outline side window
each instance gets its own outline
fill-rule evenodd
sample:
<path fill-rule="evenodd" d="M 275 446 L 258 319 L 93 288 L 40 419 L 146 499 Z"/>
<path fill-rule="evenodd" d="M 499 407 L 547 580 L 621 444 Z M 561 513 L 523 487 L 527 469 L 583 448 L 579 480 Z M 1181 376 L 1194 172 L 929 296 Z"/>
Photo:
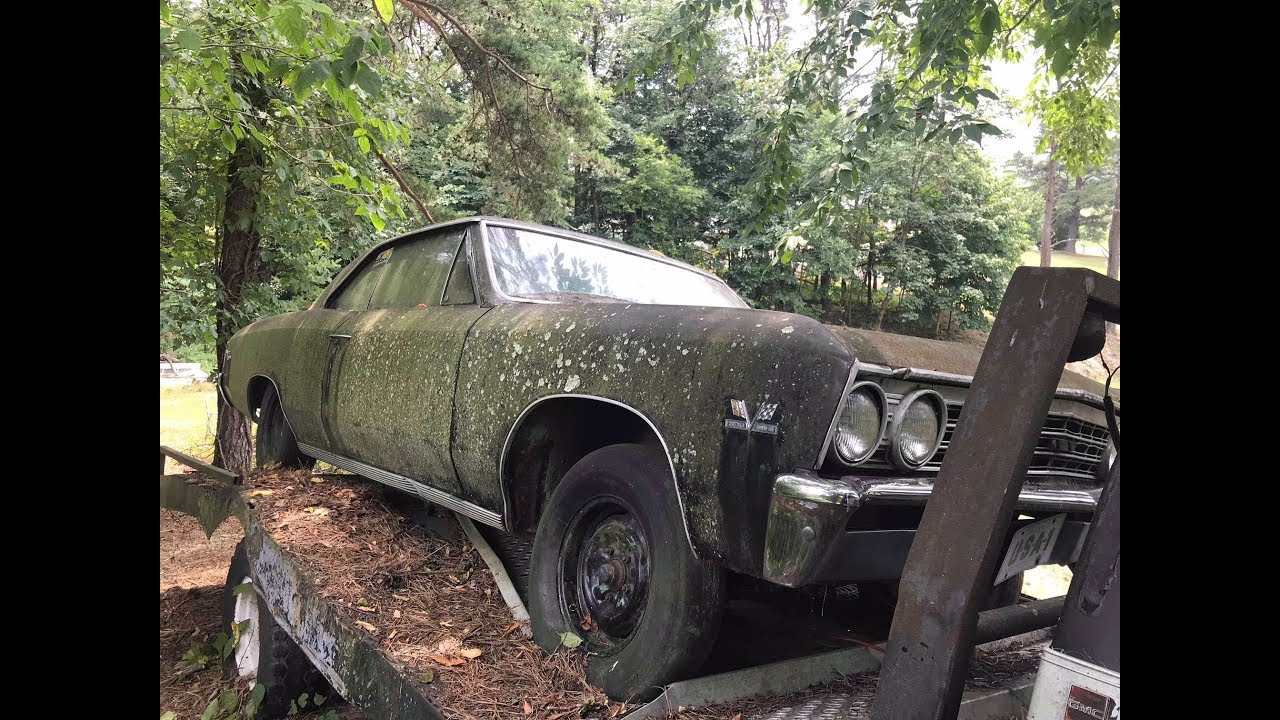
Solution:
<path fill-rule="evenodd" d="M 374 260 L 358 270 L 333 297 L 327 305 L 331 308 L 345 310 L 368 310 L 371 297 L 396 248 L 388 248 L 380 253 Z"/>
<path fill-rule="evenodd" d="M 463 305 L 476 303 L 470 268 L 466 252 L 466 244 L 461 244 L 458 249 L 446 286 L 442 305 Z"/>
<path fill-rule="evenodd" d="M 396 246 L 395 251 L 373 292 L 370 305 L 371 309 L 413 309 L 420 305 L 439 306 L 443 289 L 466 229 L 456 227 L 411 239 Z"/>

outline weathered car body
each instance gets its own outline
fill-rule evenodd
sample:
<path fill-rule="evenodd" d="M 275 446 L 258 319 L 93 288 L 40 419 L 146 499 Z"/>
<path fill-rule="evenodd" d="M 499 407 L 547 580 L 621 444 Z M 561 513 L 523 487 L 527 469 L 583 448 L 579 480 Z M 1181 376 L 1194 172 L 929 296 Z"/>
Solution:
<path fill-rule="evenodd" d="M 515 228 L 629 253 L 719 282 L 713 276 L 645 251 L 566 231 L 495 218 L 470 218 L 417 231 L 379 245 L 344 269 L 308 310 L 257 321 L 234 335 L 221 389 L 232 404 L 252 416 L 273 386 L 303 453 L 427 498 L 489 525 L 527 536 L 535 532 L 543 504 L 567 469 L 589 452 L 615 443 L 644 443 L 662 450 L 671 475 L 654 481 L 672 484 L 682 509 L 685 540 L 700 559 L 787 586 L 897 578 L 982 349 L 970 346 L 825 325 L 805 316 L 733 306 L 656 305 L 571 297 L 557 303 L 509 295 L 498 280 L 489 236 Z M 1097 498 L 1109 447 L 1100 384 L 1066 371 L 1019 502 L 1019 511 L 1034 517 L 1066 512 L 1071 522 L 1053 562 L 1072 560 Z M 884 390 L 886 419 L 903 397 L 927 387 L 944 397 L 949 418 L 936 455 L 919 469 L 895 466 L 888 437 L 862 463 L 845 463 L 830 449 L 837 419 L 850 389 L 866 380 Z M 429 290 L 422 303 L 336 307 L 368 270 L 405 242 L 456 234 L 456 251 L 424 273 Z"/>

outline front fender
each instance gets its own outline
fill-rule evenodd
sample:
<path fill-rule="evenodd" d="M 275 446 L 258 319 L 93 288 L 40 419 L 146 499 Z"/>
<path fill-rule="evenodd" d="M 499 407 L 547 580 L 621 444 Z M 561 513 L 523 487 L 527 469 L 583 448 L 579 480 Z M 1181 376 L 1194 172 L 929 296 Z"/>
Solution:
<path fill-rule="evenodd" d="M 473 326 L 463 353 L 455 404 L 454 457 L 461 481 L 487 506 L 501 506 L 498 464 L 506 436 L 519 414 L 542 397 L 567 393 L 597 396 L 628 405 L 645 416 L 664 440 L 684 507 L 690 540 L 699 555 L 720 558 L 733 569 L 758 574 L 772 477 L 798 467 L 815 467 L 854 357 L 821 323 L 802 316 L 749 309 L 610 304 L 510 305 L 496 307 Z M 731 413 L 732 400 L 740 400 L 753 425 Z M 767 422 L 758 416 L 764 405 L 776 406 Z"/>

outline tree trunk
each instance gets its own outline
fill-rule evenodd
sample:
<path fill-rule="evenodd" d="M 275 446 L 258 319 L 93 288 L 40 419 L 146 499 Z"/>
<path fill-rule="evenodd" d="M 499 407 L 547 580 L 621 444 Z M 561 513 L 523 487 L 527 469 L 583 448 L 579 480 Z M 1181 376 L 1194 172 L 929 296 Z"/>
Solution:
<path fill-rule="evenodd" d="M 1040 267 L 1052 267 L 1052 241 L 1055 209 L 1056 179 L 1056 142 L 1051 144 L 1048 162 L 1047 177 L 1045 196 L 1045 210 L 1040 243 Z"/>
<path fill-rule="evenodd" d="M 245 138 L 230 158 L 227 171 L 228 191 L 222 219 L 221 245 L 216 273 L 220 290 L 216 306 L 218 371 L 225 372 L 227 341 L 239 328 L 238 315 L 245 287 L 256 278 L 260 260 L 260 237 L 256 222 L 258 207 L 258 186 L 263 173 L 263 159 L 260 147 L 249 138 Z M 219 409 L 214 464 L 237 473 L 247 473 L 252 467 L 251 425 L 249 419 L 218 397 Z"/>
<path fill-rule="evenodd" d="M 1108 234 L 1108 252 L 1107 273 L 1109 277 L 1119 280 L 1120 272 L 1120 179 L 1119 164 L 1117 164 L 1116 185 L 1112 218 Z M 1118 339 L 1118 329 L 1115 324 L 1107 323 L 1107 331 L 1109 336 Z"/>
<path fill-rule="evenodd" d="M 819 297 L 820 297 L 823 316 L 824 321 L 828 317 L 831 307 L 830 294 L 831 276 L 829 272 L 823 271 L 820 275 Z"/>
<path fill-rule="evenodd" d="M 1075 181 L 1071 211 L 1067 219 L 1067 238 L 1063 248 L 1066 252 L 1077 253 L 1077 245 L 1081 216 L 1081 194 L 1084 181 L 1084 177 L 1077 177 Z"/>
<path fill-rule="evenodd" d="M 1119 166 L 1117 166 L 1116 185 L 1112 218 L 1108 234 L 1108 252 L 1107 275 L 1119 281 L 1120 271 L 1120 179 Z"/>

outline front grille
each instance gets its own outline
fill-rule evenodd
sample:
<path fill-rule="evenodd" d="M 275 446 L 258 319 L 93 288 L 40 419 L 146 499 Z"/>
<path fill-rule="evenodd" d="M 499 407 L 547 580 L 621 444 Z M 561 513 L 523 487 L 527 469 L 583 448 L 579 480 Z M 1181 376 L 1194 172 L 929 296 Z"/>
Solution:
<path fill-rule="evenodd" d="M 1070 415 L 1052 413 L 1047 416 L 1029 467 L 1028 475 L 1039 477 L 1062 477 L 1094 480 L 1097 466 L 1105 456 L 1110 434 L 1106 427 L 1076 418 Z M 921 468 L 922 472 L 938 472 L 951 441 L 962 407 L 962 403 L 948 402 L 948 418 L 943 440 L 938 451 L 932 460 Z M 871 458 L 860 466 L 872 469 L 896 469 L 888 460 L 887 437 Z M 895 393 L 887 393 L 890 417 L 903 396 Z"/>

